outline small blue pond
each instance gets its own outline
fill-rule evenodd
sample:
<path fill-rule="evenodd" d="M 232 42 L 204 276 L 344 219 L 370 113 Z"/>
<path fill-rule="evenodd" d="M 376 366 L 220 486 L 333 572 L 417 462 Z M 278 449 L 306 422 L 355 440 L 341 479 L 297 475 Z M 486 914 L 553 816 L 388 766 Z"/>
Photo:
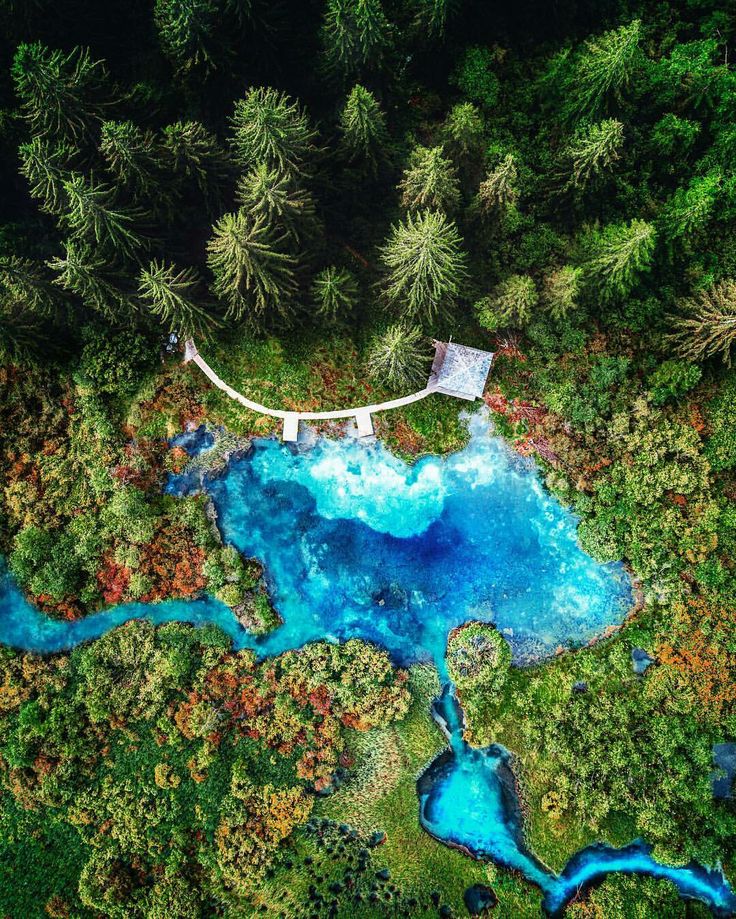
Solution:
<path fill-rule="evenodd" d="M 485 414 L 473 416 L 469 446 L 445 460 L 430 456 L 409 467 L 379 444 L 320 440 L 308 449 L 297 449 L 269 440 L 257 440 L 247 455 L 232 459 L 224 475 L 204 480 L 202 487 L 213 499 L 222 536 L 247 556 L 256 556 L 265 564 L 270 593 L 285 623 L 265 638 L 255 639 L 242 629 L 229 609 L 213 599 L 125 605 L 72 623 L 49 620 L 28 604 L 7 575 L 0 572 L 0 641 L 36 652 L 60 651 L 92 639 L 131 618 L 219 625 L 239 648 L 251 647 L 261 655 L 274 655 L 318 639 L 364 638 L 385 646 L 399 664 L 432 659 L 445 677 L 444 653 L 448 631 L 469 619 L 492 619 L 511 645 L 516 663 L 525 663 L 586 642 L 622 621 L 631 603 L 631 585 L 621 564 L 598 564 L 581 550 L 576 540 L 576 519 L 546 494 L 533 467 L 516 457 L 500 439 L 491 436 Z M 727 912 L 732 896 L 721 875 L 694 866 L 676 870 L 657 865 L 639 843 L 618 852 L 600 846 L 580 852 L 557 878 L 525 850 L 509 754 L 500 747 L 472 751 L 462 740 L 458 713 L 449 690 L 440 705 L 450 726 L 451 746 L 427 769 L 419 788 L 423 825 L 437 837 L 521 871 L 542 888 L 549 911 L 560 909 L 579 884 L 614 869 L 671 877 L 682 891 Z M 194 456 L 212 445 L 212 437 L 202 431 L 182 436 L 178 442 Z M 178 496 L 200 486 L 198 475 L 172 476 L 166 490 Z"/>

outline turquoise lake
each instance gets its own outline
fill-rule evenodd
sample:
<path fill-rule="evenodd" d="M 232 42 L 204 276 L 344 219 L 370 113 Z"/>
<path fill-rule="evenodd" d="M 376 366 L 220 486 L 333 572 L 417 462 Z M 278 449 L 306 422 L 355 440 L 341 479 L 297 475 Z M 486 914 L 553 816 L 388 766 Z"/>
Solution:
<path fill-rule="evenodd" d="M 43 654 L 71 648 L 133 618 L 217 625 L 231 637 L 236 648 L 252 647 L 259 655 L 275 655 L 314 640 L 369 639 L 387 648 L 398 664 L 432 660 L 446 681 L 444 656 L 448 631 L 472 618 L 493 621 L 509 643 L 516 664 L 528 664 L 562 650 L 583 645 L 623 621 L 632 603 L 632 587 L 622 564 L 596 562 L 577 544 L 577 520 L 545 491 L 534 465 L 518 457 L 493 433 L 483 410 L 471 417 L 468 447 L 446 458 L 426 457 L 409 466 L 379 444 L 318 439 L 304 448 L 258 439 L 244 455 L 233 457 L 222 475 L 203 479 L 192 473 L 169 477 L 166 489 L 176 496 L 203 489 L 212 500 L 223 539 L 264 564 L 271 599 L 285 622 L 262 640 L 245 633 L 229 609 L 212 598 L 119 606 L 74 622 L 53 621 L 30 606 L 6 572 L 0 572 L 0 641 Z M 435 711 L 448 736 L 449 748 L 430 765 L 418 784 L 420 819 L 427 830 L 442 841 L 521 872 L 543 890 L 546 910 L 557 913 L 580 888 L 612 871 L 649 874 L 674 881 L 683 895 L 703 900 L 717 913 L 731 915 L 735 897 L 721 872 L 694 865 L 676 869 L 657 864 L 641 841 L 619 850 L 597 845 L 575 854 L 561 875 L 554 875 L 525 848 L 510 754 L 498 745 L 477 751 L 462 740 L 461 712 L 448 685 Z M 213 443 L 212 434 L 202 429 L 175 439 L 194 455 Z"/>

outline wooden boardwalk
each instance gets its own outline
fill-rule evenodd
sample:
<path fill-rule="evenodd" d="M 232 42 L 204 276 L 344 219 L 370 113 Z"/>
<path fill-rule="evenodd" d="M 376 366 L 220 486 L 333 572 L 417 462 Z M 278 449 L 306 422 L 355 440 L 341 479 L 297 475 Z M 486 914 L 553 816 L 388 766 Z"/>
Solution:
<path fill-rule="evenodd" d="M 425 398 L 436 391 L 436 387 L 432 381 L 424 389 L 404 397 L 370 405 L 323 412 L 299 412 L 274 409 L 264 406 L 245 397 L 222 380 L 199 353 L 192 339 L 188 339 L 185 344 L 184 363 L 192 362 L 196 364 L 217 388 L 223 391 L 231 398 L 250 410 L 264 415 L 281 419 L 283 423 L 283 440 L 293 442 L 298 439 L 299 420 L 324 420 L 355 419 L 359 437 L 371 436 L 374 432 L 371 416 L 375 413 L 402 407 Z"/>

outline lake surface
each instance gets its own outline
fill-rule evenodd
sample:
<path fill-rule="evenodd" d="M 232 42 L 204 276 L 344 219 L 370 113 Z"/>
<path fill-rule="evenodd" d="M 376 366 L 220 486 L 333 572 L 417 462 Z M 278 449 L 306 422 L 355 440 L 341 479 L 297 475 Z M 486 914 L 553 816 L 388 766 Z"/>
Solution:
<path fill-rule="evenodd" d="M 252 647 L 259 655 L 275 655 L 314 640 L 358 637 L 382 644 L 400 665 L 432 659 L 446 680 L 444 656 L 448 631 L 471 618 L 493 621 L 510 643 L 515 663 L 527 663 L 587 642 L 623 620 L 632 602 L 631 584 L 621 563 L 599 564 L 580 549 L 576 535 L 577 520 L 544 491 L 534 466 L 516 456 L 491 430 L 485 411 L 470 418 L 470 443 L 449 458 L 427 457 L 409 466 L 379 444 L 318 439 L 306 449 L 262 438 L 244 455 L 233 458 L 222 475 L 208 478 L 189 473 L 170 477 L 166 489 L 175 496 L 202 489 L 212 498 L 223 539 L 264 563 L 271 597 L 285 623 L 261 640 L 246 633 L 227 607 L 210 597 L 153 604 L 129 603 L 73 622 L 53 621 L 28 604 L 7 573 L 0 570 L 0 641 L 42 654 L 71 648 L 133 618 L 217 625 L 231 637 L 236 648 Z M 721 874 L 695 866 L 679 869 L 658 865 L 641 842 L 620 850 L 593 846 L 575 855 L 561 876 L 554 875 L 525 848 L 510 754 L 498 745 L 477 751 L 462 740 L 461 714 L 449 686 L 436 706 L 451 745 L 423 775 L 418 788 L 422 823 L 436 838 L 520 871 L 543 890 L 548 911 L 557 912 L 579 887 L 611 870 L 641 872 L 674 879 L 683 895 L 696 896 L 727 915 L 733 896 Z M 203 430 L 176 439 L 193 456 L 213 446 L 212 434 Z"/>

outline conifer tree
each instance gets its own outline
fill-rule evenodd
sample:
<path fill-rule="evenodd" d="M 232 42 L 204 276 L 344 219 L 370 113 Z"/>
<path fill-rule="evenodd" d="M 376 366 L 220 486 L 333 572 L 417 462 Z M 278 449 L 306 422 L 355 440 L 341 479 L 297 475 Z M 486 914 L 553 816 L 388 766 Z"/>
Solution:
<path fill-rule="evenodd" d="M 236 198 L 245 211 L 255 219 L 263 218 L 264 223 L 276 233 L 284 232 L 295 241 L 299 241 L 310 229 L 314 230 L 316 219 L 315 205 L 311 194 L 299 186 L 295 178 L 275 168 L 269 168 L 265 163 L 261 163 L 242 176 L 238 183 Z"/>
<path fill-rule="evenodd" d="M 686 238 L 704 229 L 710 220 L 717 203 L 719 191 L 722 183 L 722 175 L 718 172 L 714 171 L 702 176 L 695 176 L 687 187 L 678 189 L 664 208 L 661 220 L 661 225 L 665 235 L 670 240 Z"/>
<path fill-rule="evenodd" d="M 197 302 L 201 297 L 200 280 L 193 268 L 178 269 L 175 265 L 159 260 L 152 260 L 147 268 L 143 268 L 140 273 L 138 295 L 148 310 L 160 320 L 170 332 L 178 334 L 179 338 L 206 337 L 214 326 L 219 324 L 213 315 Z"/>
<path fill-rule="evenodd" d="M 369 376 L 378 382 L 397 389 L 416 384 L 426 379 L 429 351 L 420 329 L 416 326 L 394 325 L 373 340 L 366 359 L 366 366 Z"/>
<path fill-rule="evenodd" d="M 580 267 L 564 266 L 553 271 L 546 276 L 543 283 L 543 300 L 545 306 L 554 319 L 563 319 L 578 306 L 578 297 L 580 293 L 583 272 Z"/>
<path fill-rule="evenodd" d="M 387 301 L 408 319 L 431 322 L 441 313 L 454 305 L 466 274 L 466 260 L 461 248 L 461 240 L 455 224 L 439 212 L 423 211 L 416 215 L 409 214 L 405 221 L 394 226 L 387 242 L 381 251 L 381 259 L 386 271 L 385 294 Z"/>
<path fill-rule="evenodd" d="M 47 326 L 39 315 L 13 296 L 0 297 L 0 365 L 24 365 L 34 362 L 43 348 L 48 342 L 49 335 Z"/>
<path fill-rule="evenodd" d="M 448 147 L 460 158 L 466 157 L 477 150 L 483 135 L 484 128 L 482 116 L 476 106 L 471 103 L 459 103 L 452 108 L 447 117 L 443 127 L 443 131 Z"/>
<path fill-rule="evenodd" d="M 478 200 L 483 211 L 487 213 L 499 212 L 504 210 L 515 203 L 517 196 L 517 182 L 518 172 L 513 154 L 507 154 L 492 171 L 488 173 L 486 179 L 480 184 L 478 192 Z"/>
<path fill-rule="evenodd" d="M 345 269 L 329 266 L 318 273 L 312 285 L 312 297 L 317 315 L 333 323 L 345 318 L 352 312 L 357 301 L 358 291 L 357 283 L 352 273 Z"/>
<path fill-rule="evenodd" d="M 277 237 L 261 215 L 253 218 L 242 208 L 236 212 L 225 214 L 214 227 L 214 234 L 207 246 L 207 263 L 214 276 L 213 289 L 217 297 L 227 304 L 227 316 L 239 321 L 243 319 L 256 326 L 272 318 L 289 322 L 293 312 L 293 300 L 297 287 L 294 275 L 295 262 L 293 257 L 280 249 L 284 238 Z"/>
<path fill-rule="evenodd" d="M 575 112 L 579 115 L 595 116 L 609 99 L 618 97 L 629 81 L 640 59 L 639 44 L 641 37 L 641 21 L 635 20 L 629 24 L 608 32 L 595 39 L 586 42 L 584 50 L 579 57 L 570 91 Z"/>
<path fill-rule="evenodd" d="M 568 183 L 583 190 L 592 179 L 611 167 L 614 162 L 619 159 L 624 137 L 622 123 L 611 118 L 596 124 L 589 125 L 579 132 L 566 149 L 566 158 L 570 165 L 571 176 Z"/>
<path fill-rule="evenodd" d="M 219 143 L 216 137 L 197 121 L 179 122 L 164 127 L 162 138 L 162 147 L 171 169 L 177 176 L 194 180 L 200 191 L 208 201 L 215 203 L 220 200 L 223 187 L 229 176 L 232 168 L 229 156 Z"/>
<path fill-rule="evenodd" d="M 305 173 L 309 171 L 315 154 L 314 133 L 305 114 L 296 102 L 291 101 L 287 95 L 270 88 L 259 87 L 249 90 L 245 98 L 237 102 L 232 120 L 233 133 L 232 144 L 234 154 L 238 163 L 248 168 L 262 163 L 285 172 Z"/>
<path fill-rule="evenodd" d="M 136 198 L 156 196 L 161 195 L 162 178 L 160 169 L 161 159 L 153 133 L 149 130 L 143 130 L 131 122 L 114 122 L 108 121 L 102 125 L 100 149 L 108 169 L 115 178 L 129 188 Z"/>
<path fill-rule="evenodd" d="M 59 216 L 67 206 L 67 199 L 63 183 L 72 176 L 71 167 L 76 150 L 67 143 L 53 143 L 45 141 L 39 137 L 35 137 L 28 143 L 20 145 L 19 150 L 21 162 L 20 170 L 29 183 L 30 194 L 41 201 L 41 210 Z"/>
<path fill-rule="evenodd" d="M 356 76 L 360 77 L 366 70 L 379 68 L 385 53 L 391 42 L 391 30 L 383 10 L 380 0 L 328 0 L 322 30 L 322 40 L 325 68 L 334 78 L 346 81 Z"/>
<path fill-rule="evenodd" d="M 154 19 L 162 49 L 178 72 L 187 72 L 201 65 L 205 71 L 216 66 L 216 51 L 213 37 L 220 13 L 219 4 L 214 0 L 156 0 L 154 10 Z"/>
<path fill-rule="evenodd" d="M 416 0 L 417 10 L 416 20 L 420 28 L 424 30 L 433 38 L 438 38 L 444 35 L 448 20 L 458 5 L 457 0 Z"/>
<path fill-rule="evenodd" d="M 418 146 L 411 152 L 408 165 L 399 187 L 402 193 L 402 205 L 409 210 L 429 209 L 451 213 L 458 208 L 460 200 L 460 190 L 456 170 L 451 161 L 445 157 L 441 146 L 430 148 Z"/>
<path fill-rule="evenodd" d="M 128 257 L 134 256 L 146 244 L 135 228 L 135 224 L 140 215 L 127 209 L 116 206 L 114 189 L 93 178 L 88 179 L 76 172 L 62 184 L 69 205 L 62 219 L 77 238 L 89 241 L 107 249 L 110 256 L 122 255 Z"/>
<path fill-rule="evenodd" d="M 656 233 L 653 226 L 641 220 L 635 219 L 628 224 L 612 224 L 594 234 L 592 240 L 593 255 L 585 266 L 585 275 L 598 295 L 604 300 L 622 298 L 631 290 L 638 275 L 649 267 L 654 253 Z"/>
<path fill-rule="evenodd" d="M 48 138 L 57 144 L 67 140 L 81 142 L 88 137 L 94 124 L 99 122 L 102 109 L 101 96 L 107 76 L 103 63 L 92 59 L 87 49 L 75 48 L 67 53 L 57 50 L 51 50 L 38 43 L 19 45 L 13 60 L 12 75 L 16 91 L 33 134 Z"/>
<path fill-rule="evenodd" d="M 533 279 L 529 275 L 514 274 L 498 284 L 490 297 L 486 297 L 477 303 L 475 308 L 481 325 L 490 330 L 508 326 L 519 328 L 526 326 L 532 317 L 539 300 L 539 296 Z"/>
<path fill-rule="evenodd" d="M 28 308 L 31 312 L 47 317 L 53 314 L 58 302 L 58 291 L 54 290 L 42 264 L 29 259 L 12 256 L 0 257 L 0 288 L 4 289 L 6 295 Z"/>
<path fill-rule="evenodd" d="M 109 276 L 109 267 L 105 258 L 94 252 L 88 243 L 70 240 L 63 243 L 64 255 L 52 258 L 47 264 L 57 275 L 54 282 L 65 290 L 78 296 L 84 305 L 110 320 L 131 320 L 132 310 L 124 294 Z"/>
<path fill-rule="evenodd" d="M 342 145 L 351 161 L 368 165 L 374 171 L 387 138 L 385 116 L 373 94 L 360 84 L 356 84 L 351 91 L 341 114 L 340 123 L 342 135 Z"/>
<path fill-rule="evenodd" d="M 702 361 L 719 354 L 727 365 L 731 366 L 731 351 L 736 341 L 736 281 L 732 279 L 725 279 L 682 303 L 683 314 L 674 320 L 675 330 L 670 339 L 678 355 L 690 361 Z"/>

